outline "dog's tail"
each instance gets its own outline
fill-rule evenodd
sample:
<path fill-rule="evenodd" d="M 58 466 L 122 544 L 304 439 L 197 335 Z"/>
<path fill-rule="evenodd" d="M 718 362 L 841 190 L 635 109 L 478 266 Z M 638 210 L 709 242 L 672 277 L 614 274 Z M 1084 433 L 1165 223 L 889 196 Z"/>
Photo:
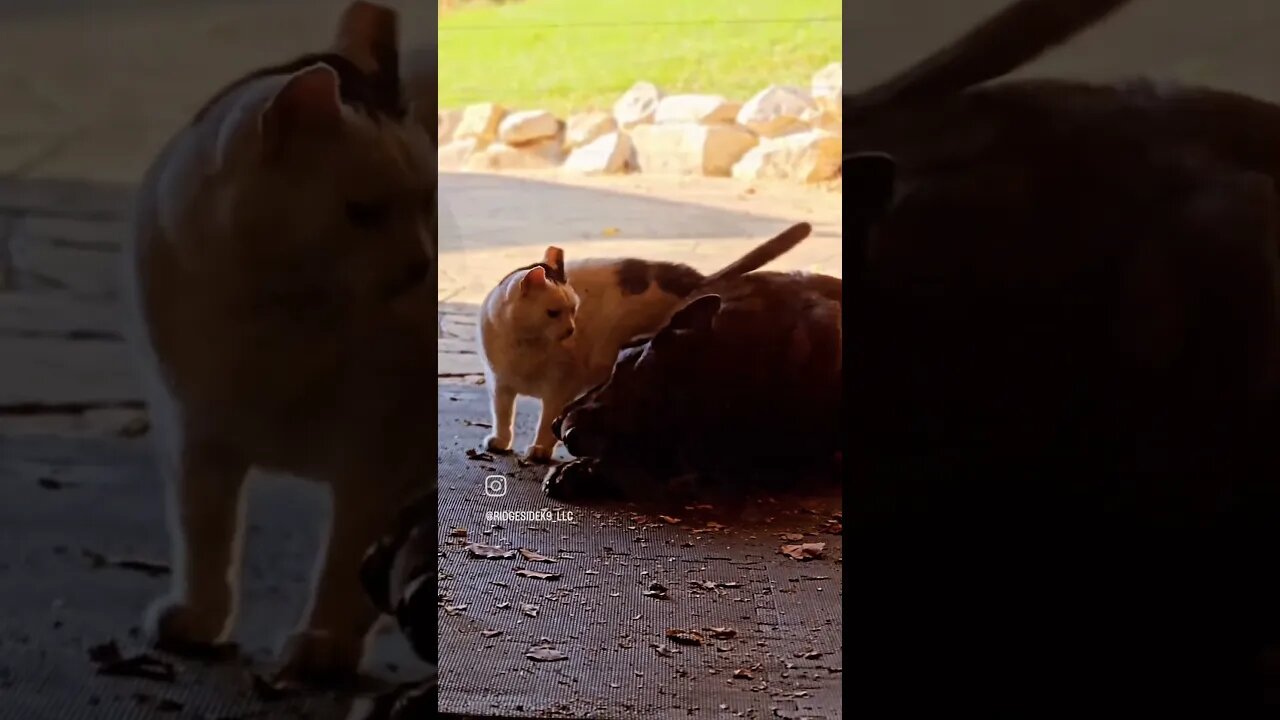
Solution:
<path fill-rule="evenodd" d="M 734 262 L 705 278 L 701 285 L 705 286 L 718 282 L 735 278 L 760 268 L 789 251 L 810 235 L 813 226 L 803 222 L 793 225 L 776 236 L 758 246 Z"/>
<path fill-rule="evenodd" d="M 1132 0 L 1018 0 L 950 44 L 890 79 L 869 89 L 844 96 L 844 115 L 848 116 L 886 105 L 954 94 L 971 87 L 1006 75 L 1074 37 L 1127 4 Z"/>

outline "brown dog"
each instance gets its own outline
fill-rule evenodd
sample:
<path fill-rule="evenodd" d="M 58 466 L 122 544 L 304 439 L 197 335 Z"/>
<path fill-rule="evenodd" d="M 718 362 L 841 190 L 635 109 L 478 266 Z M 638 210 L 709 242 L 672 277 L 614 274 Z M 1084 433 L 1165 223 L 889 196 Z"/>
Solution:
<path fill-rule="evenodd" d="M 1170 510 L 1196 504 L 1190 475 L 1239 449 L 1231 438 L 1265 407 L 1277 386 L 1277 205 L 1280 201 L 1280 107 L 1236 93 L 1146 83 L 1092 84 L 1047 80 L 1008 81 L 976 87 L 1013 70 L 1127 3 L 1123 0 L 1020 0 L 944 49 L 877 87 L 846 98 L 845 150 L 889 153 L 898 174 L 893 209 L 862 247 L 851 249 L 856 348 L 868 364 L 856 376 L 862 425 L 856 434 L 892 478 L 878 487 L 900 498 L 883 506 L 902 508 L 907 488 L 918 487 L 923 475 L 913 470 L 927 458 L 936 472 L 935 507 L 955 509 L 958 496 L 1004 476 L 1007 506 L 1019 508 L 1018 494 L 1054 486 L 1047 474 L 1087 485 L 1130 507 L 1141 495 Z M 972 479 L 956 480 L 956 471 L 983 454 Z M 1151 478 L 1176 476 L 1186 481 L 1162 483 Z M 1105 497 L 1072 491 L 1074 499 Z M 1030 474 L 1045 482 L 1020 482 Z M 882 506 L 868 501 L 854 510 Z"/>
<path fill-rule="evenodd" d="M 875 151 L 893 154 L 903 183 L 911 184 L 916 174 L 959 172 L 988 163 L 1033 165 L 1058 164 L 1077 167 L 1082 175 L 1107 172 L 1122 162 L 1148 163 L 1148 156 L 1175 146 L 1220 165 L 1267 176 L 1280 187 L 1280 106 L 1234 92 L 1145 81 L 1090 83 L 1049 79 L 999 80 L 1054 47 L 1065 42 L 1129 4 L 1132 0 L 1017 0 L 952 43 L 877 86 L 844 97 L 845 152 Z"/>
<path fill-rule="evenodd" d="M 829 464 L 842 447 L 841 404 L 841 280 L 829 276 L 759 272 L 717 285 L 676 312 L 662 330 L 643 343 L 623 350 L 609 380 L 570 405 L 555 426 L 570 453 L 584 460 L 551 470 L 543 486 L 550 496 L 566 499 L 611 492 L 635 497 L 642 489 L 628 485 L 636 477 L 647 483 L 694 474 L 702 484 L 724 475 L 739 481 L 754 472 L 779 473 L 818 461 Z"/>
<path fill-rule="evenodd" d="M 174 574 L 171 593 L 153 606 L 147 625 L 160 646 L 198 652 L 227 639 L 235 613 L 242 535 L 242 490 L 247 471 L 255 466 L 321 481 L 333 491 L 333 523 L 305 624 L 291 640 L 284 673 L 288 678 L 311 681 L 341 679 L 355 672 L 377 612 L 356 580 L 362 556 L 406 501 L 434 487 L 435 449 L 426 439 L 435 433 L 436 176 L 432 137 L 413 122 L 399 87 L 396 13 L 360 0 L 343 13 L 332 50 L 253 73 L 223 89 L 165 147 L 145 177 L 139 195 L 130 264 L 136 339 L 169 495 Z"/>

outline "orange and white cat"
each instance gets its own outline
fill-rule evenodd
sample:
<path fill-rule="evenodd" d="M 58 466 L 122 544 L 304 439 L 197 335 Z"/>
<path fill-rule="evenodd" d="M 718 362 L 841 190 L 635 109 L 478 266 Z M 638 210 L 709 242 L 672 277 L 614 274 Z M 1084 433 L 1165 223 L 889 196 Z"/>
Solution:
<path fill-rule="evenodd" d="M 254 466 L 326 483 L 333 496 L 333 520 L 304 624 L 290 639 L 282 675 L 300 681 L 332 681 L 355 673 L 377 613 L 356 579 L 362 556 L 405 502 L 435 487 L 435 447 L 421 440 L 436 433 L 436 169 L 433 137 L 410 117 L 399 75 L 397 14 L 362 0 L 347 6 L 332 49 L 250 74 L 223 89 L 161 150 L 141 185 L 128 261 L 135 341 L 166 482 L 174 572 L 171 591 L 151 608 L 147 625 L 157 645 L 182 652 L 200 652 L 229 638 L 235 614 L 243 532 L 242 501 L 246 474 Z"/>
<path fill-rule="evenodd" d="M 758 269 L 790 250 L 811 233 L 811 225 L 799 222 L 709 277 L 687 265 L 634 259 L 588 259 L 565 264 L 562 249 L 549 247 L 542 262 L 510 272 L 486 297 L 481 306 L 478 334 L 491 406 L 493 430 L 484 442 L 490 451 L 509 452 L 512 446 L 517 395 L 540 398 L 542 410 L 535 438 L 525 453 L 530 460 L 548 461 L 557 444 L 551 424 L 567 404 L 609 377 L 621 347 L 635 337 L 655 333 L 693 292 L 707 284 L 733 278 Z"/>

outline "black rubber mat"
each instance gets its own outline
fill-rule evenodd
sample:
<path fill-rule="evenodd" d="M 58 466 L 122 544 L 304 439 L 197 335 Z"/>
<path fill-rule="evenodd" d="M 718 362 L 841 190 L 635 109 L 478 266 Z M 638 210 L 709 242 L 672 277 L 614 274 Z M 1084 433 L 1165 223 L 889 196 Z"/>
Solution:
<path fill-rule="evenodd" d="M 482 716 L 623 719 L 703 716 L 813 718 L 841 718 L 841 538 L 838 525 L 839 498 L 760 499 L 743 515 L 728 518 L 713 507 L 690 506 L 639 516 L 637 509 L 572 507 L 549 502 L 539 489 L 543 467 L 523 466 L 511 456 L 474 455 L 490 420 L 483 387 L 442 384 L 440 404 L 440 590 L 441 712 Z M 480 560 L 464 548 L 470 543 L 534 551 L 557 562 L 530 561 L 522 556 Z M 538 403 L 521 401 L 517 425 L 517 448 L 529 443 Z M 800 562 L 780 553 L 781 544 L 826 543 L 823 557 Z M 485 514 L 492 511 L 544 512 L 530 520 L 491 520 Z M 668 629 L 700 632 L 702 644 L 684 644 L 667 636 Z M 502 498 L 485 495 L 486 477 L 503 476 L 506 490 Z M 519 569 L 558 575 L 555 579 L 521 576 Z M 656 584 L 666 588 L 665 599 L 646 594 Z M 526 656 L 532 652 L 565 660 L 536 661 Z"/>
<path fill-rule="evenodd" d="M 98 675 L 90 648 L 113 641 L 125 657 L 148 651 L 137 627 L 146 604 L 166 588 L 167 578 L 162 574 L 167 554 L 160 488 L 143 440 L 0 435 L 0 645 L 0 717 L 4 720 L 136 720 L 165 717 L 180 720 L 236 720 L 247 718 L 341 720 L 349 715 L 351 700 L 328 693 L 267 701 L 254 689 L 253 674 L 269 672 L 275 647 L 300 616 L 324 521 L 325 497 L 302 484 L 268 480 L 256 483 L 251 490 L 243 610 L 236 635 L 250 660 L 215 667 L 154 653 L 157 659 L 173 668 L 172 681 Z M 390 680 L 411 679 L 422 670 L 397 632 L 380 636 L 369 671 Z"/>

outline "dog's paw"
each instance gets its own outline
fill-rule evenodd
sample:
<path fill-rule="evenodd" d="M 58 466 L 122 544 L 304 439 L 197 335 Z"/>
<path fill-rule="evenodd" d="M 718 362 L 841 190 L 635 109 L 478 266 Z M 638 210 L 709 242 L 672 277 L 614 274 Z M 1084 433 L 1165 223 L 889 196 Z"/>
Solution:
<path fill-rule="evenodd" d="M 553 499 L 562 500 L 572 500 L 592 496 L 598 479 L 594 460 L 579 459 L 563 463 L 551 468 L 544 477 L 542 487 L 544 494 Z"/>
<path fill-rule="evenodd" d="M 389 714 L 390 720 L 415 720 L 433 715 L 437 710 L 437 702 L 438 691 L 436 675 L 434 671 L 431 676 L 417 686 L 408 689 L 399 696 Z"/>
<path fill-rule="evenodd" d="M 332 633 L 316 630 L 308 630 L 294 633 L 285 644 L 283 663 L 274 680 L 282 686 L 328 687 L 349 685 L 356 680 L 363 652 L 363 640 L 343 639 Z"/>
<path fill-rule="evenodd" d="M 147 611 L 144 621 L 144 628 L 151 643 L 158 649 L 184 656 L 214 659 L 223 659 L 236 656 L 238 649 L 235 644 L 226 641 L 230 623 L 229 614 L 198 607 L 165 596 L 153 603 Z"/>
<path fill-rule="evenodd" d="M 511 452 L 512 442 L 512 438 L 502 438 L 496 434 L 489 434 L 484 440 L 484 448 L 490 452 L 503 454 Z"/>
<path fill-rule="evenodd" d="M 555 444 L 549 445 L 532 444 L 526 450 L 525 455 L 525 459 L 531 462 L 540 463 L 545 463 L 550 462 L 555 448 Z"/>

